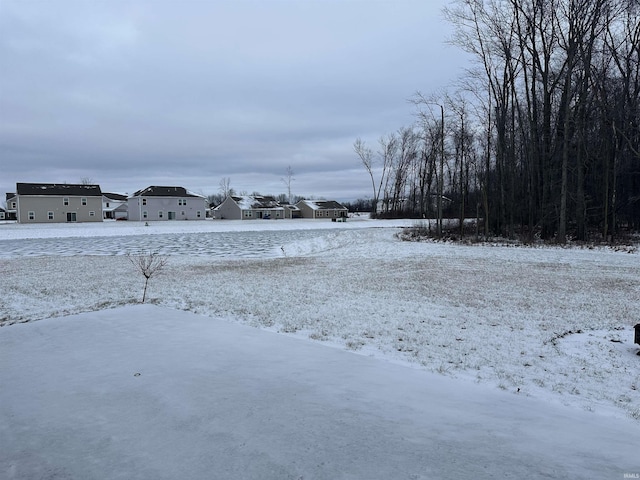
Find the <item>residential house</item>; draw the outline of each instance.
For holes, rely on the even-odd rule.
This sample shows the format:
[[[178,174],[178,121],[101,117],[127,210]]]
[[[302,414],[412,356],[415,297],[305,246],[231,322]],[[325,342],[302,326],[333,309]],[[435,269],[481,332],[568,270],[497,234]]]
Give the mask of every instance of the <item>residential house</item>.
[[[5,220],[6,218],[6,210],[2,207],[0,207],[0,220]]]
[[[17,220],[17,202],[16,193],[6,193],[6,199],[5,220]]]
[[[103,192],[102,197],[103,219],[127,219],[127,196],[120,194]]]
[[[282,204],[285,210],[285,218],[289,218],[293,219],[298,218],[302,218],[302,214],[298,206],[292,204],[286,203],[287,204]]]
[[[348,215],[348,209],[336,201],[332,200],[300,200],[296,205],[300,210],[303,218],[308,218],[317,219],[321,218],[326,219],[346,219]]]
[[[128,220],[138,221],[195,220],[205,220],[208,203],[204,196],[192,193],[180,186],[151,186],[136,192],[128,198]]]
[[[102,222],[102,193],[99,185],[63,184],[37,183],[16,183],[15,201],[18,223],[53,223],[76,222]]]
[[[228,196],[215,210],[215,217],[219,219],[236,219],[240,220],[255,219],[274,219],[291,218],[291,210],[285,208],[271,196]]]

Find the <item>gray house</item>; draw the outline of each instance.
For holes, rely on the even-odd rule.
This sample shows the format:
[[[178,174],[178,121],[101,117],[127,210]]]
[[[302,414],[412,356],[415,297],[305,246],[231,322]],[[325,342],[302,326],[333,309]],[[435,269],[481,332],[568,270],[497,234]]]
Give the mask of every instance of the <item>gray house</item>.
[[[336,201],[330,200],[302,200],[295,204],[300,210],[303,218],[309,218],[316,219],[320,218],[327,219],[346,219],[348,215],[348,209]]]
[[[228,196],[215,210],[215,217],[219,219],[235,219],[239,220],[256,219],[274,219],[291,218],[291,210],[284,207],[277,202],[273,196]]]
[[[205,220],[208,206],[207,199],[203,196],[192,193],[182,187],[174,186],[151,186],[136,192],[128,198],[128,220],[138,221],[196,220]]]
[[[11,200],[11,205],[15,204],[18,223],[54,223],[77,222],[102,222],[102,193],[99,185],[58,184],[40,183],[16,183],[16,195]]]

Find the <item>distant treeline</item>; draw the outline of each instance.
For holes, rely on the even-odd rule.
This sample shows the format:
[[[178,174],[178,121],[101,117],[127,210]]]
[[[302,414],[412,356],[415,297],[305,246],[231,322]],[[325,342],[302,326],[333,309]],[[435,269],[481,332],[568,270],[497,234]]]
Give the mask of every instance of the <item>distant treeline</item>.
[[[599,238],[610,239],[623,232],[640,230],[640,3],[636,0],[453,0],[444,13],[456,30],[452,42],[472,55],[475,62],[455,90],[427,95],[418,94],[413,98],[418,120],[416,124],[383,136],[373,149],[358,138],[353,146],[371,178],[373,195],[371,210],[383,216],[481,218],[480,230],[484,235],[539,237],[564,243],[568,238],[583,240]]]

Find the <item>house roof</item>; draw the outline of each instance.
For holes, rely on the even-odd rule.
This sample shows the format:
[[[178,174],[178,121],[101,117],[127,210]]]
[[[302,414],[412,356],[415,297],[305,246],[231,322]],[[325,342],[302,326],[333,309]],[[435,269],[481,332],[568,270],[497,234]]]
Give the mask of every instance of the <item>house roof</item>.
[[[125,201],[127,200],[127,196],[125,195],[114,193],[103,192],[102,195],[112,200],[119,201]]]
[[[12,192],[10,193],[6,193],[6,201],[8,201],[12,199],[16,196],[16,193]]]
[[[342,210],[347,210],[347,208],[342,205],[338,202],[333,200],[302,200],[298,203],[304,203],[309,207],[315,210],[329,210],[329,209],[333,210],[337,209]]]
[[[99,185],[67,184],[32,183],[31,183],[16,183],[16,191],[18,195],[35,195],[42,196],[46,195],[57,196],[100,196],[102,193]]]
[[[152,196],[169,197],[200,197],[205,198],[200,195],[190,192],[183,187],[175,186],[150,186],[146,188],[138,191],[133,194],[132,197]]]
[[[244,210],[259,209],[282,209],[283,207],[276,201],[274,197],[270,196],[231,196],[232,199],[237,203],[240,208]]]

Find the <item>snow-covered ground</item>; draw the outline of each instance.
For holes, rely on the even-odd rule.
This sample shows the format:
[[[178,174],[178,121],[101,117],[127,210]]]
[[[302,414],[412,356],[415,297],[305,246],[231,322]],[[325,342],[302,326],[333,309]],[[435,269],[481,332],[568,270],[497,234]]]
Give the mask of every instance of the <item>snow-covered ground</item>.
[[[462,390],[478,383],[518,402],[527,397],[603,419],[628,422],[635,430],[640,426],[640,357],[633,341],[633,325],[640,323],[640,262],[637,254],[605,248],[587,249],[550,247],[532,248],[491,245],[466,246],[443,243],[401,243],[394,236],[400,226],[412,223],[376,221],[361,218],[342,223],[315,221],[216,221],[137,224],[125,222],[48,226],[0,225],[0,289],[3,299],[0,305],[0,340],[19,323],[139,303],[144,280],[123,253],[159,250],[169,236],[184,248],[166,250],[170,261],[161,275],[151,279],[148,297],[152,303],[301,338],[452,378]],[[234,255],[233,243],[227,255],[190,254],[203,236],[229,235],[224,240],[246,247],[248,234],[262,254],[254,258]],[[101,244],[99,251],[69,255],[56,250],[69,242],[69,236]],[[30,255],[19,244],[41,245],[45,245],[46,254]],[[271,232],[266,250],[256,231]]]
[[[412,221],[374,221],[363,218],[341,223],[318,221],[218,221],[150,223],[149,227],[133,222],[32,226],[0,224],[0,248],[6,256],[0,260],[0,323],[10,324],[137,303],[141,299],[143,278],[122,253],[152,251],[162,239],[174,234],[183,254],[171,255],[164,273],[151,280],[149,296],[153,303],[314,340],[450,376],[493,385],[513,394],[529,395],[576,407],[640,420],[640,359],[633,341],[633,326],[640,322],[640,260],[637,254],[598,249],[529,248],[400,242],[394,236],[399,226]],[[100,255],[56,255],[58,243],[68,242],[70,236],[105,244],[111,236],[115,243]],[[225,235],[227,256],[190,255],[201,235]],[[46,243],[47,256],[7,256],[7,244],[21,239]],[[228,242],[237,242],[245,252],[248,234],[263,258],[236,257]],[[255,231],[281,232],[283,243],[270,235],[270,249],[265,249]],[[122,246],[127,236],[137,242]]]
[[[273,333],[222,320],[150,305],[136,305],[0,328],[0,478],[11,480],[71,479],[76,480],[173,480],[177,479],[310,480],[343,479],[347,480],[520,479],[613,479],[638,478],[640,429],[631,421],[549,403],[542,399],[512,395],[486,385],[478,385],[333,348],[308,340]]]

